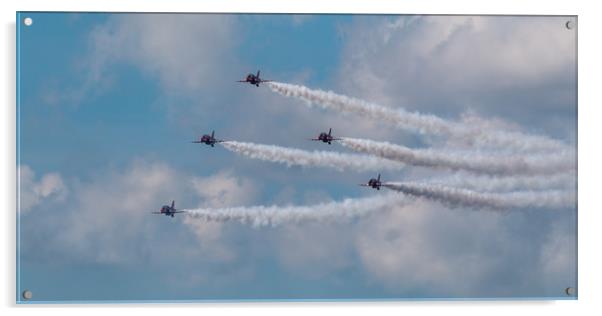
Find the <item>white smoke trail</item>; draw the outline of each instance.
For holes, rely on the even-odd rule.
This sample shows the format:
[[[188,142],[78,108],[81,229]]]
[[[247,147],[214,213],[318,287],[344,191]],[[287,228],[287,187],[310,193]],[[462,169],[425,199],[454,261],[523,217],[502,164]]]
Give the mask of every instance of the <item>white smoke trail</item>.
[[[576,200],[575,192],[558,190],[544,191],[522,191],[506,193],[484,193],[471,190],[438,185],[406,182],[402,183],[392,182],[382,183],[382,186],[413,196],[426,198],[432,200],[438,201],[453,207],[462,207],[496,209],[531,208],[565,208],[576,207]]]
[[[451,123],[445,121],[435,116],[409,112],[402,109],[392,109],[357,99],[337,94],[331,91],[315,90],[303,86],[276,82],[269,82],[268,85],[273,91],[285,96],[298,98],[305,101],[308,106],[317,105],[325,109],[332,109],[340,112],[355,113],[363,117],[367,117],[376,120],[385,121],[403,128],[408,128],[424,134],[448,134],[453,127]]]
[[[405,199],[403,195],[395,194],[387,194],[363,198],[350,198],[337,202],[332,202],[306,206],[262,206],[240,207],[213,209],[194,209],[184,210],[185,214],[193,218],[205,221],[215,221],[219,222],[236,221],[256,227],[267,226],[276,226],[281,224],[306,222],[310,221],[321,222],[345,222],[357,217],[365,216],[377,211],[383,210],[392,205],[401,205]]]
[[[512,176],[489,176],[468,174],[464,172],[459,172],[447,177],[426,180],[427,183],[464,188],[487,192],[503,192],[523,190],[547,190],[551,189],[570,190],[575,190],[576,184],[576,175],[573,173],[569,173],[541,176],[516,175]]]
[[[324,151],[308,151],[271,145],[266,145],[251,143],[231,141],[219,143],[227,149],[254,159],[258,159],[286,164],[288,166],[323,167],[333,168],[340,171],[347,170],[369,171],[382,170],[401,170],[404,166],[402,163],[366,155],[358,155]]]
[[[288,97],[294,97],[306,101],[308,106],[316,105],[326,109],[331,109],[341,112],[358,114],[363,117],[389,123],[397,127],[414,131],[423,134],[431,134],[460,139],[465,143],[479,147],[500,148],[510,148],[514,150],[527,151],[552,151],[570,149],[567,144],[547,137],[535,135],[527,135],[523,133],[512,131],[502,131],[493,126],[488,126],[484,120],[477,126],[452,122],[430,115],[407,111],[401,108],[393,109],[361,100],[337,94],[333,92],[307,88],[303,86],[276,82],[271,82],[267,85],[272,91]]]
[[[472,153],[454,154],[428,149],[414,149],[386,142],[378,142],[365,139],[343,138],[338,142],[344,146],[356,151],[367,153],[383,158],[402,162],[407,164],[426,167],[445,168],[453,170],[464,170],[477,173],[494,174],[550,174],[574,171],[576,166],[572,160],[573,156],[571,152],[560,152],[552,154],[526,155],[515,154],[510,156],[494,156],[484,153],[478,154]]]

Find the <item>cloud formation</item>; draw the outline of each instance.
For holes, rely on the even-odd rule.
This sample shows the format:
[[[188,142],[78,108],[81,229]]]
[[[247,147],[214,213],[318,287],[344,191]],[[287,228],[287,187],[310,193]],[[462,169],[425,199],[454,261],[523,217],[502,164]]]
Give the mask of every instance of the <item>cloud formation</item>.
[[[257,190],[251,180],[232,176],[229,171],[220,171],[207,177],[189,176],[163,162],[135,160],[125,170],[111,169],[98,173],[90,180],[74,179],[61,186],[73,193],[52,208],[60,210],[60,215],[37,212],[27,217],[23,229],[28,237],[23,239],[25,248],[38,247],[29,241],[39,238],[44,239],[43,253],[55,256],[59,254],[76,262],[89,262],[107,264],[133,264],[153,257],[155,264],[167,263],[159,253],[159,249],[170,249],[188,257],[185,252],[192,246],[206,254],[205,260],[231,261],[235,256],[223,242],[221,225],[205,225],[184,221],[186,230],[177,230],[172,237],[180,239],[180,247],[173,248],[169,243],[172,238],[167,239],[160,237],[177,227],[182,227],[178,218],[172,219],[150,213],[175,199],[177,208],[189,206],[200,199],[205,206],[228,206],[253,202]],[[21,182],[23,190],[47,192],[37,188],[48,189],[45,185],[53,181],[41,181],[32,187],[30,182]],[[165,231],[165,219],[172,222],[169,230]],[[190,240],[191,231],[198,237],[198,241]],[[30,169],[25,169],[24,175],[31,175]]]
[[[343,29],[345,44],[338,78],[341,91],[353,96],[393,107],[403,107],[411,110],[453,116],[472,110],[483,116],[498,116],[520,124],[532,131],[542,131],[573,142],[576,119],[574,109],[576,97],[575,83],[576,55],[575,45],[576,32],[565,29],[566,17],[462,16],[403,16],[391,18],[358,17],[351,27]],[[575,117],[571,122],[567,122],[566,117]],[[560,122],[564,122],[562,129],[558,129]]]
[[[197,195],[201,198],[202,205],[209,207],[220,207],[242,205],[250,203],[257,197],[259,190],[254,182],[249,179],[238,177],[230,170],[223,170],[207,177],[191,177],[190,181],[193,189]]]
[[[22,214],[28,212],[40,204],[50,201],[57,201],[62,200],[67,196],[68,191],[60,174],[54,172],[44,174],[41,178],[37,179],[34,171],[27,165],[20,165],[17,170],[18,176],[19,200],[19,210]]]
[[[116,63],[127,63],[135,65],[161,82],[166,90],[190,92],[206,86],[215,86],[215,74],[224,71],[223,66],[233,61],[227,52],[233,48],[236,36],[235,27],[236,22],[233,16],[212,14],[118,14],[110,16],[107,22],[95,28],[91,34],[91,46],[90,71],[92,80],[97,81],[106,75],[107,68]]]
[[[375,279],[389,289],[393,296],[410,297],[483,297],[562,296],[567,284],[576,284],[575,264],[575,235],[570,233],[571,217],[569,213],[546,213],[518,212],[508,213],[486,212],[471,212],[463,210],[451,210],[439,204],[423,200],[398,207],[377,217],[372,217],[362,222],[353,236],[357,253],[370,277]]]

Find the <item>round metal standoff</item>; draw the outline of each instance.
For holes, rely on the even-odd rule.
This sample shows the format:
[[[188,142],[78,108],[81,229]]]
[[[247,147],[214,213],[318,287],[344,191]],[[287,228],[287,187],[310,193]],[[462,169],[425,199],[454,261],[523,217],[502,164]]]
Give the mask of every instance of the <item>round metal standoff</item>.
[[[28,290],[24,290],[26,291],[23,291],[22,295],[23,299],[28,300],[30,300],[32,297],[32,292]]]

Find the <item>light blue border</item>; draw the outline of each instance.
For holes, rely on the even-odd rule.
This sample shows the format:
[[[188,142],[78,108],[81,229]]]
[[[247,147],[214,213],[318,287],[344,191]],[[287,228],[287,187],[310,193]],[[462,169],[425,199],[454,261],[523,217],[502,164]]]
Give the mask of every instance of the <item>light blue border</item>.
[[[20,167],[20,99],[20,42],[21,20],[21,12],[16,12],[16,174],[16,228],[16,299],[17,303],[23,303],[21,295],[20,272]]]
[[[109,300],[53,301],[31,301],[21,300],[16,303],[21,304],[74,304],[151,304],[188,304],[201,303],[205,304],[224,303],[329,303],[360,303],[397,302],[401,303],[410,302],[448,302],[452,301],[465,302],[477,301],[482,302],[488,301],[493,302],[506,301],[504,302],[521,301],[548,302],[578,300],[578,296],[561,296],[559,297],[532,297],[484,298],[387,298],[365,299],[360,298],[330,299],[233,299],[187,300]]]

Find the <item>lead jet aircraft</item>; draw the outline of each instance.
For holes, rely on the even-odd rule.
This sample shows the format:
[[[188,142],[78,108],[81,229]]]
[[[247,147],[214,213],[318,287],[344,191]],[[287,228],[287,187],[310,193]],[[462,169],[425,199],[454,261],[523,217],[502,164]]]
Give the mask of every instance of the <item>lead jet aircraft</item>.
[[[313,138],[309,140],[316,141],[321,141],[330,145],[332,141],[341,140],[340,138],[334,138],[331,134],[332,128],[330,128],[328,133],[323,132],[319,134],[318,138]]]
[[[175,201],[172,201],[172,202],[171,206],[167,205],[162,206],[159,212],[152,212],[152,214],[163,214],[167,216],[171,216],[173,218],[175,213],[184,213],[184,211],[177,211],[175,207]]]
[[[380,174],[377,175],[379,176],[375,179],[376,178],[371,178],[368,182],[367,184],[360,184],[360,186],[365,186],[373,188],[379,190],[382,184],[380,180]]]
[[[215,139],[214,134],[215,131],[212,131],[211,135],[204,135],[197,140],[196,141],[192,141],[192,143],[203,143],[209,145],[213,147],[217,143],[224,142],[224,140],[221,140]]]
[[[268,82],[272,82],[274,80],[265,80],[260,78],[260,71],[258,70],[256,75],[251,73],[247,75],[245,79],[236,82],[249,83],[258,87],[260,83]]]

